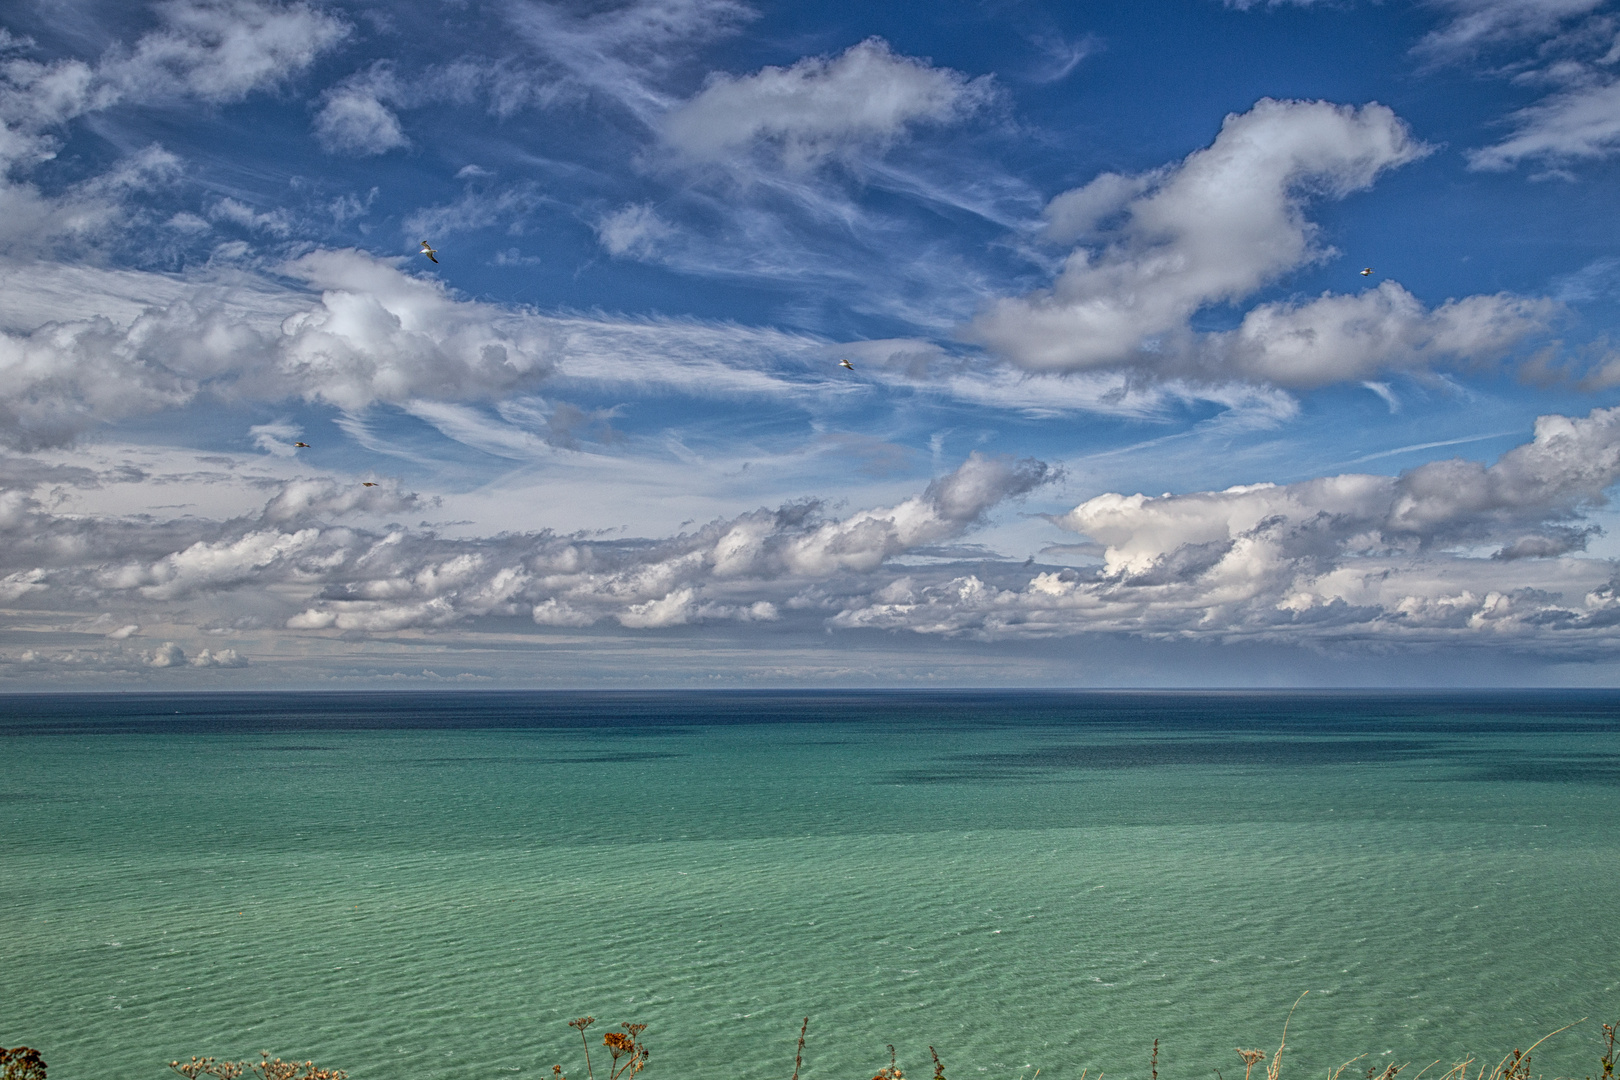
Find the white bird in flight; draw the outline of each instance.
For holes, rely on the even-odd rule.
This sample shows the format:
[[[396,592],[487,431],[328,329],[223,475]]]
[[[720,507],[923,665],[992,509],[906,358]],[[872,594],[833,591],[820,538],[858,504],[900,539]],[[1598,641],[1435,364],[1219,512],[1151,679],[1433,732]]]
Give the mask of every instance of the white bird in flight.
[[[1360,276],[1371,276],[1374,272],[1373,268],[1367,267],[1360,271]]]
[[[426,255],[432,261],[437,265],[436,250],[425,240],[421,241],[422,254]]]
[[[849,370],[854,371],[854,369],[848,358],[840,359],[841,366]]]

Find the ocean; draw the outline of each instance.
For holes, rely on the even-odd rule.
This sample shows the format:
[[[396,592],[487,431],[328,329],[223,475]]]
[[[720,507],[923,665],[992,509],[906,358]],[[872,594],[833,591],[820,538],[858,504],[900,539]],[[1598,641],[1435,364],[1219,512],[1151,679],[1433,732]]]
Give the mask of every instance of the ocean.
[[[0,1044],[41,1048],[55,1080],[162,1078],[174,1057],[284,1055],[346,1069],[357,1080],[587,1073],[571,1018],[592,1014],[593,1068],[605,1068],[602,1032],[645,1022],[649,1080],[789,1079],[805,1016],[804,1080],[865,1080],[896,1056],[911,1080],[932,1076],[931,1045],[950,1078],[1150,1080],[1152,1042],[1163,1080],[1238,1080],[1238,1047],[1274,1051],[1292,1007],[1281,1076],[1319,1079],[1353,1056],[1344,1080],[1402,1061],[1434,1080],[1458,1058],[1496,1059],[1587,1016],[1534,1051],[1535,1075],[1597,1076],[1600,1023],[1620,1020],[1620,694],[1587,692],[1456,694],[760,693],[17,695],[0,699]]]

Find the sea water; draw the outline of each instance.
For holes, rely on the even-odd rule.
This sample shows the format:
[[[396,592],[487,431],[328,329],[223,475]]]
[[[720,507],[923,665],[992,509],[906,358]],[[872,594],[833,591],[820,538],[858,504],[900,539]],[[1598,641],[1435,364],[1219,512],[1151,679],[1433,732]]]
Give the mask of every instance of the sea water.
[[[1356,1054],[1346,1079],[1389,1064],[1488,1060],[1588,1016],[1534,1051],[1535,1074],[1595,1076],[1600,1022],[1620,1018],[1620,695],[1587,693],[1472,696],[1169,694],[516,694],[19,696],[0,699],[0,1043],[40,1047],[54,1080],[161,1077],[174,1057],[283,1055],[347,1069],[356,1080],[585,1073],[580,1039],[566,1021],[590,1013],[594,1072],[610,1067],[600,1036],[622,1022],[647,1023],[648,1080],[788,1080],[806,1015],[803,1080],[864,1080],[896,1054],[912,1080],[929,1077],[934,1046],[950,1080],[1109,1077],[1149,1080],[1152,1042],[1164,1080],[1242,1077],[1236,1046],[1275,1051],[1291,1008],[1282,1076],[1319,1079]]]

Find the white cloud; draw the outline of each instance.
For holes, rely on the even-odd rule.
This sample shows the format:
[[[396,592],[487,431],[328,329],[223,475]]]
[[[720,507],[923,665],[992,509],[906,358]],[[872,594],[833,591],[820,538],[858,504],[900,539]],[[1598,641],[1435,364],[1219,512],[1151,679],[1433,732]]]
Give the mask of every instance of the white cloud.
[[[882,145],[904,135],[912,125],[950,123],[984,106],[995,94],[989,76],[977,79],[912,58],[895,55],[883,39],[869,38],[834,58],[808,57],[787,68],[769,67],[743,78],[714,73],[701,93],[667,115],[660,125],[668,144],[694,160],[721,161],[761,143],[772,148],[790,168],[806,168],[859,146]]]
[[[650,253],[660,241],[673,234],[675,230],[669,223],[661,219],[650,204],[631,204],[603,217],[596,227],[602,246],[612,255],[643,257]]]
[[[1501,172],[1527,160],[1540,160],[1554,164],[1606,157],[1620,149],[1620,82],[1605,80],[1594,85],[1585,85],[1554,95],[1508,117],[1517,129],[1514,134],[1495,145],[1467,152],[1470,169]]]
[[[343,408],[350,425],[373,403],[395,404],[466,444],[518,458],[612,438],[609,412],[514,399],[545,383],[558,392],[623,395],[671,392],[718,400],[761,397],[816,409],[882,385],[1046,417],[1083,410],[1156,418],[1169,406],[1196,398],[1276,419],[1292,412],[1287,396],[1252,388],[1192,388],[1176,382],[1130,387],[1116,375],[1028,376],[948,354],[934,343],[910,340],[839,344],[808,335],[698,320],[541,314],[532,310],[458,298],[440,283],[403,273],[398,264],[358,252],[322,250],[285,264],[282,276],[211,272],[185,277],[39,263],[0,269],[0,442],[19,447],[61,446],[87,429],[126,417],[183,407],[206,395],[275,404],[297,399]],[[255,426],[248,436],[267,453],[291,455],[300,432],[284,421]],[[861,379],[841,379],[836,357],[855,356]],[[497,417],[474,403],[502,401]]]
[[[248,317],[231,302],[180,299],[146,311],[124,327],[103,316],[47,323],[27,332],[0,332],[0,439],[23,446],[63,443],[89,423],[184,405],[208,387],[230,386],[235,394],[271,400],[294,396],[355,411],[377,402],[403,403],[416,398],[480,399],[532,385],[551,373],[555,343],[551,327],[541,320],[491,305],[454,299],[440,284],[405,275],[388,263],[354,251],[316,251],[283,266],[283,273],[320,291],[319,300],[273,297],[271,311],[292,309],[279,325]],[[248,293],[234,298],[251,302],[265,299]]]
[[[412,145],[400,120],[400,111],[445,104],[464,108],[483,101],[488,114],[504,119],[525,108],[551,105],[567,96],[554,77],[512,59],[465,55],[447,63],[412,66],[408,78],[398,75],[392,62],[383,59],[333,85],[321,95],[321,107],[311,126],[318,142],[328,153],[373,156]],[[458,173],[457,179],[488,173],[473,166]]]
[[[385,480],[368,487],[361,484],[324,479],[295,479],[282,484],[278,492],[265,506],[261,516],[263,522],[278,526],[287,526],[295,523],[328,521],[363,514],[379,517],[394,514],[425,509],[425,504],[414,495],[400,492],[397,481]]]
[[[148,666],[155,668],[165,668],[178,666],[184,663],[186,658],[184,652],[175,642],[167,641],[150,653],[144,654]]]
[[[1620,409],[1600,409],[1583,418],[1541,417],[1532,440],[1488,465],[1460,460],[1434,462],[1392,477],[1360,473],[1167,496],[1104,494],[1086,500],[1053,522],[1096,541],[1102,565],[1085,569],[1029,568],[954,544],[993,513],[1052,477],[1046,465],[974,456],[915,496],[834,516],[812,501],[719,518],[692,531],[662,538],[626,539],[516,532],[456,539],[421,527],[364,524],[413,502],[386,492],[380,505],[346,497],[354,486],[295,479],[272,491],[260,508],[223,521],[62,513],[14,488],[0,496],[0,567],[9,607],[31,612],[24,625],[90,634],[113,645],[144,627],[167,642],[140,663],[217,668],[245,662],[244,652],[291,655],[314,635],[456,634],[467,645],[490,633],[508,649],[514,634],[564,635],[591,625],[637,636],[700,623],[749,624],[764,636],[876,629],[1000,639],[1095,634],[1312,644],[1399,642],[1502,646],[1536,654],[1577,656],[1612,647],[1620,633],[1620,589],[1609,561],[1580,555],[1596,531],[1589,517],[1620,476]]]
[[[1259,484],[1217,492],[1165,497],[1103,495],[1074,508],[1060,523],[1107,545],[1105,569],[1115,575],[1148,574],[1177,552],[1212,543],[1229,544],[1267,522],[1272,529],[1288,527],[1297,541],[1309,533],[1312,543],[1329,543],[1340,551],[1421,550],[1458,543],[1516,543],[1528,534],[1571,519],[1581,510],[1603,503],[1605,490],[1620,478],[1620,409],[1605,409],[1581,419],[1545,415],[1537,420],[1534,440],[1506,453],[1491,467],[1460,459],[1429,463],[1395,477],[1349,474],[1282,486]]]
[[[102,63],[102,76],[125,96],[142,100],[158,100],[171,96],[186,96],[217,104],[241,99],[252,91],[274,85],[309,67],[322,52],[327,51],[349,34],[345,23],[305,3],[282,4],[260,0],[171,0],[155,5],[162,27],[141,37],[127,53],[116,49]]]
[[[1620,608],[1608,561],[1572,558],[1595,531],[1580,515],[1601,504],[1620,475],[1620,409],[1600,409],[1581,419],[1547,415],[1537,420],[1534,440],[1506,453],[1491,467],[1464,460],[1436,461],[1393,477],[1351,474],[1280,485],[1261,483],[1220,491],[1161,496],[1106,494],[1085,501],[1055,522],[1105,544],[1104,565],[1093,571],[1042,571],[1017,588],[999,588],[970,575],[919,588],[915,582],[875,592],[833,617],[834,625],[1014,637],[1121,631],[1163,637],[1261,638],[1292,641],[1386,640],[1504,642],[1535,651],[1583,650],[1614,635]],[[1471,554],[1494,547],[1490,559]]]
[[[48,587],[46,583],[48,575],[41,567],[9,574],[0,579],[0,601],[11,603],[32,592],[43,590]],[[16,494],[8,491],[6,495],[10,496],[15,504]]]
[[[676,103],[660,86],[664,76],[688,55],[684,46],[728,35],[758,13],[738,0],[637,0],[612,7],[586,8],[564,4],[517,0],[506,9],[512,28],[561,71],[560,85],[550,92],[565,93],[571,86],[585,93],[604,96],[649,126]]]
[[[0,241],[11,254],[45,250],[60,242],[82,241],[107,235],[123,215],[122,206],[131,189],[151,183],[155,149],[139,152],[104,176],[86,180],[57,195],[47,197],[20,175],[54,156],[58,146],[56,130],[73,119],[119,104],[196,100],[217,105],[237,101],[257,90],[273,87],[305,69],[347,35],[347,24],[304,3],[282,4],[260,0],[171,0],[154,6],[161,26],[139,37],[133,46],[115,44],[95,65],[77,58],[44,63],[17,57],[0,61]]]
[[[389,68],[380,65],[367,72],[351,77],[325,92],[322,106],[313,123],[313,130],[322,148],[331,153],[345,153],[357,156],[373,156],[410,145],[397,116],[383,101],[396,95],[395,77]]]
[[[246,657],[242,656],[233,648],[225,648],[214,650],[205,648],[188,660],[191,666],[202,668],[212,667],[217,668],[237,668],[246,666],[248,662]]]
[[[0,505],[9,542],[0,552],[7,602],[120,609],[148,623],[186,630],[188,619],[231,622],[232,614],[252,613],[254,623],[294,630],[387,633],[498,617],[551,627],[579,627],[610,619],[629,629],[650,630],[698,621],[781,622],[783,607],[806,585],[873,570],[887,560],[954,538],[982,524],[988,512],[1050,480],[1053,472],[1043,463],[974,456],[918,496],[837,519],[825,517],[816,503],[800,503],[714,521],[695,532],[664,539],[602,541],[529,532],[460,540],[395,525],[372,529],[359,522],[420,504],[387,484],[376,490],[307,479],[282,483],[258,512],[216,523],[193,517],[168,522],[57,513],[38,501],[11,491]],[[167,664],[182,664],[184,656],[165,647],[153,656]],[[214,646],[210,660],[191,663],[221,667],[225,654]],[[114,621],[104,613],[92,622],[99,632]]]
[[[189,98],[217,104],[238,101],[255,91],[272,87],[309,67],[319,55],[337,45],[349,32],[345,23],[304,3],[283,4],[261,0],[172,0],[154,5],[161,27],[139,37],[131,48],[116,43],[94,66],[76,58],[44,63],[14,57],[0,65],[0,119],[6,127],[0,142],[0,160],[22,163],[49,153],[50,144],[41,133],[81,115],[122,102],[158,102]]]
[[[1285,273],[1329,256],[1304,212],[1311,197],[1339,197],[1370,186],[1380,173],[1427,153],[1389,108],[1265,99],[1246,114],[1228,116],[1213,144],[1172,166],[1133,176],[1104,173],[1084,187],[1062,194],[1048,204],[1045,236],[1055,242],[1081,241],[1050,290],[995,302],[971,324],[966,333],[1029,370],[1127,369],[1161,379],[1258,379],[1281,386],[1301,387],[1364,377],[1382,369],[1480,361],[1500,355],[1546,323],[1554,305],[1503,295],[1467,297],[1429,310],[1393,281],[1357,296],[1327,294],[1313,301],[1267,304],[1249,311],[1237,331],[1195,335],[1188,320],[1209,305],[1239,301]]]
[[[689,587],[684,587],[673,591],[661,598],[631,605],[616,617],[625,628],[640,629],[654,629],[686,624],[694,615],[696,591]]]
[[[1361,107],[1264,99],[1247,113],[1228,115],[1213,145],[1188,156],[1180,165],[1135,181],[1107,174],[1090,187],[1058,197],[1049,223],[1067,233],[1089,230],[1108,216],[1121,216],[1105,248],[1075,250],[1052,289],[1025,298],[1000,300],[972,324],[972,335],[1026,368],[1069,370],[1120,365],[1138,359],[1144,340],[1184,330],[1189,317],[1208,304],[1241,299],[1285,272],[1325,256],[1302,209],[1311,195],[1343,195],[1369,186],[1380,171],[1416,159],[1423,151],[1392,111],[1378,104]]]
[[[232,540],[209,542],[200,541],[183,550],[171,554],[148,567],[133,566],[115,569],[103,575],[103,581],[111,587],[139,589],[142,595],[152,599],[169,600],[203,590],[216,590],[249,581],[273,564],[289,562],[312,549],[320,537],[320,530],[311,528],[288,534],[270,530],[251,532]]]
[[[1067,244],[1094,236],[1099,225],[1123,213],[1130,203],[1163,179],[1163,171],[1150,171],[1142,174],[1126,175],[1110,172],[1101,173],[1087,184],[1054,197],[1042,212],[1047,223],[1040,237],[1053,244]]]
[[[1357,295],[1327,294],[1309,302],[1265,304],[1250,310],[1235,331],[1210,335],[1204,344],[1213,360],[1211,375],[1229,372],[1288,387],[1308,387],[1363,378],[1383,370],[1416,369],[1497,359],[1549,321],[1559,308],[1553,301],[1501,294],[1472,296],[1429,309],[1398,284],[1388,281]]]
[[[298,456],[295,444],[303,433],[301,427],[288,421],[277,421],[271,423],[251,426],[249,430],[249,434],[255,445],[266,452],[278,457],[291,458]]]
[[[450,204],[419,209],[406,216],[403,225],[406,235],[413,238],[437,237],[485,228],[505,222],[509,235],[518,235],[523,231],[524,221],[534,210],[545,202],[545,197],[535,184],[525,182],[492,189],[471,185]]]
[[[265,232],[278,237],[288,237],[292,228],[290,217],[284,209],[278,208],[268,211],[257,211],[235,199],[227,197],[216,201],[209,209],[209,217],[215,221],[227,221],[256,232]]]
[[[1448,21],[1424,37],[1414,49],[1418,54],[1442,61],[1468,55],[1487,47],[1550,35],[1569,19],[1590,13],[1602,6],[1605,0],[1430,0],[1430,6],[1448,14]]]
[[[1532,160],[1546,167],[1536,178],[1568,177],[1567,167],[1579,161],[1608,157],[1620,148],[1620,84],[1615,81],[1613,64],[1620,59],[1613,16],[1603,10],[1605,0],[1432,0],[1429,6],[1447,14],[1447,20],[1418,43],[1413,52],[1434,62],[1476,61],[1491,54],[1490,74],[1507,77],[1520,86],[1553,86],[1554,92],[1529,106],[1510,113],[1504,120],[1513,132],[1493,145],[1464,151],[1472,170],[1505,171]]]
[[[7,278],[0,343],[0,439],[21,446],[58,445],[95,423],[184,405],[207,391],[272,402],[296,397],[358,411],[375,402],[472,401],[510,395],[551,377],[560,362],[570,383],[640,389],[663,388],[712,395],[800,393],[791,372],[828,348],[824,341],[778,331],[676,320],[544,316],[528,310],[457,299],[440,284],[401,273],[392,263],[351,251],[319,251],[282,268],[315,292],[253,276],[233,276],[226,283],[38,264]],[[266,426],[251,433],[260,447],[289,449],[296,432]],[[831,382],[824,374],[803,389]]]

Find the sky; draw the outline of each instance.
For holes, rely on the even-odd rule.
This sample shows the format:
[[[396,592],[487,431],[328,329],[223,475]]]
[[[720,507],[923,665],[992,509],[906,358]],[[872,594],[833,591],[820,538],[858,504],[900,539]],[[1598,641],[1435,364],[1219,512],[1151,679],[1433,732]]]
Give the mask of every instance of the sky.
[[[467,687],[1486,687],[1620,684],[1620,223],[1620,4],[1595,0],[936,0],[879,4],[756,0],[11,0],[0,11],[0,690]]]

